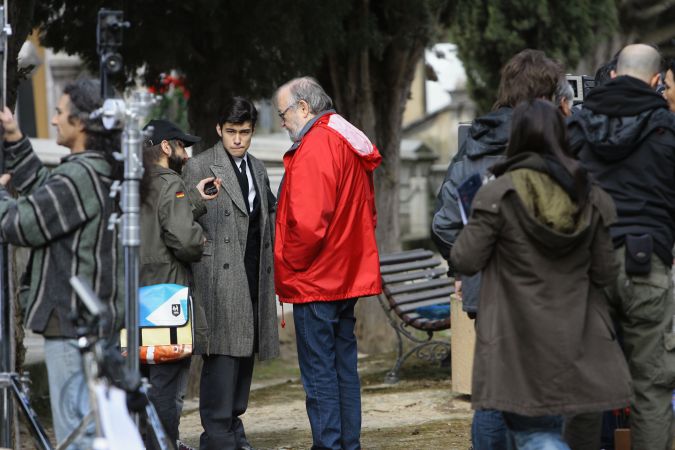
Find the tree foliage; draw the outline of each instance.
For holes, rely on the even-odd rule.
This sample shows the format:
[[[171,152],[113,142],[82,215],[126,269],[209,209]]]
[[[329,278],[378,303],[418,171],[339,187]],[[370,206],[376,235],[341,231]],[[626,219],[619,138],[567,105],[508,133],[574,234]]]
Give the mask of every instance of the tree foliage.
[[[658,46],[663,56],[667,58],[675,58],[675,28],[673,24],[675,20],[675,2],[668,0],[616,0],[621,33],[618,40],[620,44],[636,42],[643,42],[653,44]]]
[[[268,96],[284,81],[302,74],[317,75],[335,100],[339,111],[373,138],[386,159],[378,175],[379,197],[383,199],[380,210],[383,217],[381,239],[385,248],[398,246],[398,199],[390,200],[398,193],[398,156],[402,116],[417,62],[422,56],[424,47],[442,34],[449,23],[451,0],[423,0],[412,2],[405,0],[295,1],[261,0],[246,2],[210,0],[195,0],[188,2],[173,0],[116,1],[112,0],[43,0],[36,8],[37,23],[41,24],[43,43],[49,47],[80,55],[94,73],[98,67],[95,37],[98,8],[122,9],[133,27],[124,33],[124,45],[121,50],[129,78],[142,66],[147,83],[155,83],[161,73],[176,69],[183,73],[190,96],[188,104],[190,126],[209,145],[216,140],[214,124],[220,105],[233,93],[255,98]]]
[[[131,28],[125,31],[121,52],[124,57],[126,73],[130,77],[143,66],[146,83],[155,84],[161,73],[176,69],[183,73],[190,93],[189,118],[193,130],[203,135],[207,146],[215,141],[214,121],[222,102],[234,93],[254,98],[269,96],[281,82],[300,73],[313,71],[319,66],[328,49],[341,39],[339,31],[341,20],[349,6],[349,2],[299,0],[291,2],[280,2],[276,0],[258,0],[250,2],[209,0],[174,1],[158,0],[129,1],[99,0],[42,0],[37,7],[37,22],[41,24],[43,43],[54,49],[80,55],[95,74],[98,68],[95,37],[98,10],[102,7],[124,10],[125,20],[131,21]]]
[[[553,0],[457,0],[451,31],[451,38],[458,46],[459,55],[464,64],[467,74],[469,93],[483,112],[489,110],[496,96],[501,66],[514,54],[526,48],[539,49],[573,68],[585,54],[591,50],[596,42],[610,36],[618,24],[615,0],[570,0],[562,2]]]

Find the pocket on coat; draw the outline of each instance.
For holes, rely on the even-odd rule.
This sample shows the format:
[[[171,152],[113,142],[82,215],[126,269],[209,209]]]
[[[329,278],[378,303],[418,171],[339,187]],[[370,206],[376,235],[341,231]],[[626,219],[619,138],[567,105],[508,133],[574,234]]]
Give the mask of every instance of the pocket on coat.
[[[656,371],[654,379],[654,384],[670,389],[675,389],[675,333],[667,332],[669,333],[664,333],[663,347],[664,353],[658,360],[660,364],[656,366]]]
[[[629,284],[625,292],[625,296],[622,307],[624,314],[634,320],[644,323],[652,323],[657,324],[661,322],[666,311],[666,297],[670,291],[668,278],[659,276],[661,274],[651,274],[647,277],[632,276],[627,278]]]
[[[205,353],[208,351],[209,343],[209,326],[206,317],[204,307],[197,302],[195,302],[193,297],[194,326],[195,350],[200,353]]]

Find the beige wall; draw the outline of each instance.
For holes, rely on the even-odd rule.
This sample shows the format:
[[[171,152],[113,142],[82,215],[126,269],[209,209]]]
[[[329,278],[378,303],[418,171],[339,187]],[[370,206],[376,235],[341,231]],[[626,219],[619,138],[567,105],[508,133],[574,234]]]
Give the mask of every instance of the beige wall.
[[[406,105],[403,117],[403,127],[421,119],[426,115],[426,98],[425,79],[424,64],[421,60],[417,65],[414,78],[411,86],[410,95]]]
[[[439,158],[435,164],[443,164],[447,165],[457,151],[457,130],[460,122],[470,122],[475,116],[475,108],[473,104],[463,92],[456,92],[452,94],[453,98],[452,102],[449,106],[438,112],[433,114],[426,120],[418,123],[405,130],[403,134],[404,138],[413,139],[418,139],[438,154]]]

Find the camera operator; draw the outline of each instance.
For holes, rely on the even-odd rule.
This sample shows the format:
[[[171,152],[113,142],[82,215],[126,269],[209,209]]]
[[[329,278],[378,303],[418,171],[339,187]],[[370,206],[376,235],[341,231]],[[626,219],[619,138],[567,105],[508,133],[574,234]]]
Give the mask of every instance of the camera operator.
[[[583,110],[569,119],[570,148],[602,188],[610,194],[616,205],[618,220],[609,228],[621,268],[617,282],[606,289],[606,297],[615,314],[623,339],[623,349],[631,371],[634,393],[630,416],[632,449],[666,450],[671,448],[673,415],[671,400],[675,382],[675,335],[672,328],[675,310],[671,272],[673,257],[671,252],[675,241],[675,186],[672,181],[675,169],[675,117],[669,112],[666,100],[655,91],[660,75],[660,56],[657,50],[648,45],[636,44],[625,47],[619,55],[616,70],[611,80],[593,89],[586,100]]]
[[[23,307],[26,327],[45,337],[44,351],[47,368],[54,429],[57,441],[63,441],[89,410],[89,401],[82,370],[81,356],[76,343],[77,333],[71,312],[82,314],[68,279],[76,274],[87,282],[109,309],[115,331],[120,329],[124,317],[123,288],[123,261],[116,231],[107,230],[108,218],[115,208],[115,202],[109,195],[113,180],[121,175],[121,168],[111,155],[120,148],[120,131],[107,131],[99,119],[90,119],[90,113],[102,106],[99,83],[91,80],[79,80],[66,85],[51,122],[57,132],[57,143],[70,149],[70,155],[64,157],[56,168],[49,172],[34,152],[28,138],[21,133],[9,109],[5,108],[0,117],[4,131],[6,167],[10,173],[0,176],[0,238],[6,243],[31,248],[29,263],[21,282],[20,299]],[[19,195],[15,200],[5,190],[10,178]],[[69,449],[85,448],[73,444]]]

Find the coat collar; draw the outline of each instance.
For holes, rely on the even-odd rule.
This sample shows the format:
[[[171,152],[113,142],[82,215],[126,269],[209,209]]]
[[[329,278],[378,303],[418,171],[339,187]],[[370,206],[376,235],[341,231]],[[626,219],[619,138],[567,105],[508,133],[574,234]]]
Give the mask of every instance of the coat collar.
[[[179,176],[181,175],[169,168],[166,168],[157,164],[152,164],[152,165],[146,169],[151,173],[156,175],[169,174],[173,174]]]
[[[243,212],[248,213],[234,169],[230,161],[222,142],[219,141],[212,149],[213,153],[213,162],[210,166],[212,173],[222,181],[221,187],[225,189],[235,205]],[[246,157],[247,163],[255,182],[256,194],[259,198],[261,210],[265,218],[267,207],[263,196],[266,195],[266,186],[264,178],[264,169],[258,160],[247,152]]]
[[[319,113],[309,121],[305,125],[302,129],[297,139],[293,143],[292,147],[287,151],[293,151],[299,147],[304,137],[314,125],[318,120],[327,115],[336,113],[335,109],[331,109]]]

